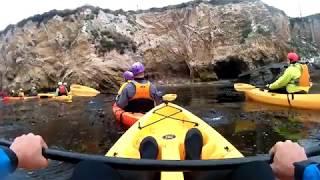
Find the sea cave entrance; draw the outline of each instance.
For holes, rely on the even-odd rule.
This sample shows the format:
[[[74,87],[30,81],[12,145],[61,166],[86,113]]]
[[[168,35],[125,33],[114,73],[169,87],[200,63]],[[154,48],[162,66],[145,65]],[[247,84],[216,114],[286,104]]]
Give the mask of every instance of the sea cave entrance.
[[[214,66],[214,70],[218,77],[218,79],[234,79],[238,78],[238,75],[248,70],[249,69],[247,63],[246,64],[243,60],[236,57],[228,57],[230,58],[220,61],[216,62],[216,63]]]

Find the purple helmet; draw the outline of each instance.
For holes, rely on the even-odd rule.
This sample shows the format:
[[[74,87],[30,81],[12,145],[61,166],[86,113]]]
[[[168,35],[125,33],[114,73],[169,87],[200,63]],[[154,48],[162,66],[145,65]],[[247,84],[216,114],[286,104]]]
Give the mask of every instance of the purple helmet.
[[[134,63],[131,67],[131,71],[134,75],[135,76],[139,74],[144,72],[145,69],[143,64],[139,62]]]
[[[134,78],[134,76],[132,72],[130,71],[125,71],[123,74],[123,76],[126,82],[128,80],[133,80]]]

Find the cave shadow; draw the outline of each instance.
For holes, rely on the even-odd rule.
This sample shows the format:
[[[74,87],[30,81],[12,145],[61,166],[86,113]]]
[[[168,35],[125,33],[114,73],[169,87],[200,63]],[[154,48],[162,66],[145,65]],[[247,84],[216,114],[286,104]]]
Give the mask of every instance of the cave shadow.
[[[214,66],[214,70],[218,77],[218,79],[234,79],[238,78],[238,75],[248,70],[249,69],[248,64],[241,59],[237,57],[231,56],[233,57],[228,57],[227,59],[220,61],[216,62],[216,63]]]

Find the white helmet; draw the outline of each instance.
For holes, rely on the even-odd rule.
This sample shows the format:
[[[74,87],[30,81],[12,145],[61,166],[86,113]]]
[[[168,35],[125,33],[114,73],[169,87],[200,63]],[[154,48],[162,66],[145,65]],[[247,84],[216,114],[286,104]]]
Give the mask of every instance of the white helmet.
[[[67,82],[64,82],[63,85],[66,86],[67,86]]]
[[[36,89],[35,85],[34,87],[33,85],[32,89]]]
[[[62,85],[62,82],[58,82],[58,85]]]
[[[18,90],[23,91],[23,89],[21,88]]]

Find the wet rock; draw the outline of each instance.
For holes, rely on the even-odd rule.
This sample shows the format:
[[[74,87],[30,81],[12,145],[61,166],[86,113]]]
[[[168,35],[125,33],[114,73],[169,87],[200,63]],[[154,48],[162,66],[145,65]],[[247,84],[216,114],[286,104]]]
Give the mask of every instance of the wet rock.
[[[242,113],[238,116],[240,116],[240,118],[244,118],[248,116],[244,113]]]
[[[269,84],[275,81],[279,76],[283,71],[284,73],[285,68],[288,67],[288,64],[284,63],[274,63],[274,64],[263,66],[254,70],[245,72],[239,75],[238,77],[238,81],[241,82],[251,84],[258,86],[263,86],[267,84]]]

